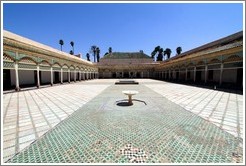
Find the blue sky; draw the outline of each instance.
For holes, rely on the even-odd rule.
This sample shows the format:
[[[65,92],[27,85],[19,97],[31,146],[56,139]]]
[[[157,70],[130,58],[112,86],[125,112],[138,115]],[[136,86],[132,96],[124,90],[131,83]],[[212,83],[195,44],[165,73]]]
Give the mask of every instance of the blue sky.
[[[111,46],[114,52],[136,52],[142,49],[146,54],[150,55],[154,48],[159,45],[164,48],[169,48],[173,51],[171,56],[175,56],[177,47],[181,46],[184,52],[207,43],[237,32],[243,30],[243,3],[154,3],[127,3],[123,4],[103,3],[97,4],[70,3],[3,3],[3,29],[10,31],[33,40],[60,50],[59,40],[63,39],[64,42],[63,51],[68,52],[72,49],[69,42],[74,40],[75,54],[81,53],[86,60],[86,54],[89,50],[91,45],[97,45],[101,51],[101,57],[106,53]]]

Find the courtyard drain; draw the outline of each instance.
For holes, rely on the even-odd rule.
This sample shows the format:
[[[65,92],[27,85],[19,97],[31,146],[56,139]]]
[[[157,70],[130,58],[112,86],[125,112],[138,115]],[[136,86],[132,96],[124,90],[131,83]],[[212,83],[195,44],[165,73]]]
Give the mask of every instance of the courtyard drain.
[[[122,155],[126,156],[129,160],[129,162],[134,163],[145,163],[147,159],[147,154],[146,156],[145,151],[141,150],[143,149],[133,147],[131,144],[127,144],[125,147],[120,150]]]

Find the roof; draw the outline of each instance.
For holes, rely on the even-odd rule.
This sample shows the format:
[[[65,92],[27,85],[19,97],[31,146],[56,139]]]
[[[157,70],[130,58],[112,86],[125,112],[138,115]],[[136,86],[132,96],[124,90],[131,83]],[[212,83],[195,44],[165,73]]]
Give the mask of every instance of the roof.
[[[151,57],[146,54],[139,52],[112,52],[112,54],[107,54],[101,59],[152,59]]]
[[[91,65],[92,65],[92,62],[89,62],[85,60],[72,55],[62,51],[55,49],[51,47],[37,42],[21,36],[5,30],[3,30],[3,37],[4,39],[8,39],[15,42],[20,43],[31,46],[32,47],[36,47],[38,49],[43,50],[54,53],[59,54],[60,59],[61,58],[73,60],[78,60],[86,64]]]
[[[238,41],[243,39],[243,31],[239,31],[241,32],[238,32],[228,36],[214,41],[198,47],[185,52],[180,54],[180,55],[175,56],[167,60],[168,61],[179,58],[195,53],[210,49],[212,48],[224,46],[228,45],[230,43],[234,43],[232,42]]]

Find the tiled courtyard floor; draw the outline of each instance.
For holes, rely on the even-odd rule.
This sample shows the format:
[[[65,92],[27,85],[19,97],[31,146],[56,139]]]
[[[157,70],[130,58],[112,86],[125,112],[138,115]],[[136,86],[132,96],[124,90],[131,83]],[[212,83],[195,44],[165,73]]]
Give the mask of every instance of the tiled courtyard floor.
[[[3,95],[3,160],[10,162],[53,162],[110,163],[141,162],[154,163],[180,162],[197,163],[204,162],[221,163],[242,162],[243,124],[243,96],[235,94],[188,86],[147,79],[138,80],[141,85],[114,85],[115,80],[105,80],[101,79],[64,85],[6,94]],[[133,97],[146,102],[135,101],[133,106],[118,106],[116,102],[128,98],[120,92],[126,89],[133,89],[141,92]]]

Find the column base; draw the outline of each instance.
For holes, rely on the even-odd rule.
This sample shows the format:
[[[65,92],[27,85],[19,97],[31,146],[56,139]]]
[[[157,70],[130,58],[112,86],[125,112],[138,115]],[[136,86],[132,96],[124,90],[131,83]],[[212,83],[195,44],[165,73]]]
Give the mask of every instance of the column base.
[[[19,92],[17,91],[20,91],[20,89],[21,88],[17,87],[16,86],[15,91]]]

